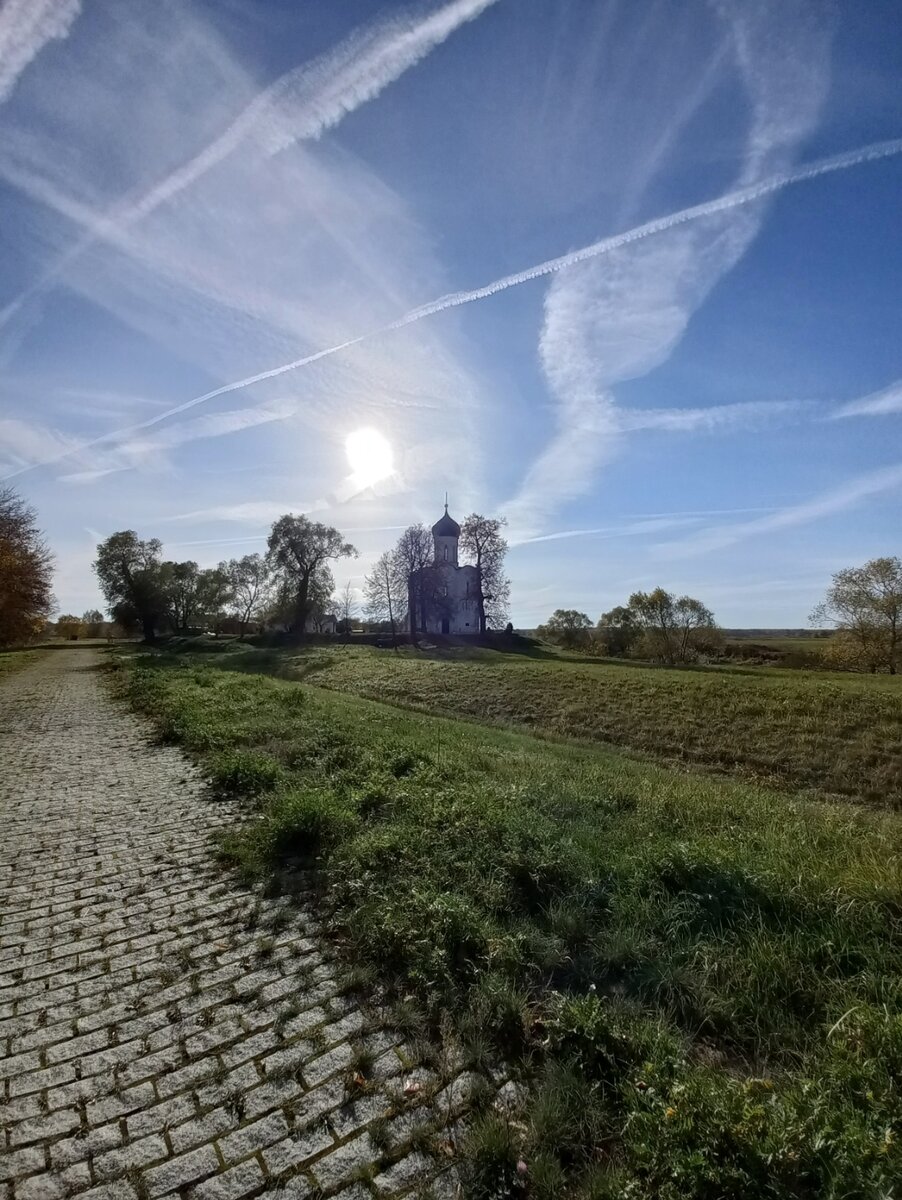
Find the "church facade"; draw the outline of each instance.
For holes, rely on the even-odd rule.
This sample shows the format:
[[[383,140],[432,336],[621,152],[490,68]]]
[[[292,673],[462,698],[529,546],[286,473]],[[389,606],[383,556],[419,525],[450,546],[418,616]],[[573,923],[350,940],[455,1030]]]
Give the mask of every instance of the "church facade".
[[[476,566],[459,564],[459,551],[460,525],[449,515],[447,502],[444,514],[432,528],[434,554],[432,564],[414,573],[409,606],[409,625],[411,630],[439,634],[474,634],[479,632],[478,577]]]

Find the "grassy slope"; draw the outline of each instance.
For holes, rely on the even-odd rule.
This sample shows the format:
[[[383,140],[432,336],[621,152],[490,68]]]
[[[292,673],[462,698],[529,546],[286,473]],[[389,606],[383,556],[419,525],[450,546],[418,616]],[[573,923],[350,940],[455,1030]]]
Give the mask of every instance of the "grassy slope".
[[[902,817],[856,806],[806,803],[744,784],[651,766],[611,751],[553,743],[456,721],[421,716],[283,681],[168,660],[130,669],[126,686],[134,703],[154,716],[164,734],[204,758],[221,790],[259,796],[259,819],[233,840],[229,852],[249,870],[266,872],[287,856],[318,853],[329,875],[331,899],[357,956],[435,1011],[451,1011],[471,1059],[503,1054],[527,1063],[534,1082],[534,1103],[520,1127],[489,1116],[475,1129],[469,1146],[473,1195],[692,1197],[879,1196],[902,1171],[902,983],[902,891],[898,869]],[[515,1164],[522,1155],[528,1164],[527,1193]]]
[[[845,795],[893,806],[902,804],[902,678],[859,676],[760,668],[668,669],[608,661],[586,662],[564,658],[537,660],[485,651],[474,657],[434,658],[410,649],[396,653],[363,646],[310,649],[303,657],[282,652],[235,652],[234,666],[258,662],[297,670],[315,684],[421,710],[519,726],[538,732],[613,743],[656,757],[736,772],[766,784]]]
[[[7,675],[24,668],[36,661],[37,652],[32,650],[16,650],[12,651],[0,651],[0,682]]]

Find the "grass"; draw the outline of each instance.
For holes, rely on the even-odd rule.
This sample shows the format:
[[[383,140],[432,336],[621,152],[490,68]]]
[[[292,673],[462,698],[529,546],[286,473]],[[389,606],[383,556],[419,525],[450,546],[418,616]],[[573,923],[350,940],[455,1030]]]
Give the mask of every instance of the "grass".
[[[515,1122],[489,1111],[470,1130],[466,1170],[470,1195],[685,1200],[725,1197],[884,1197],[902,1174],[902,885],[902,814],[845,803],[817,803],[739,781],[673,770],[594,746],[556,743],[466,722],[430,717],[284,680],[169,657],[134,660],[120,675],[120,686],[138,708],[152,715],[165,739],[182,743],[216,773],[238,753],[261,769],[246,773],[255,817],[227,839],[224,852],[249,876],[269,875],[288,860],[315,860],[322,870],[325,902],[354,959],[402,997],[415,997],[438,1029],[451,1016],[463,1054],[515,1063],[531,1083],[529,1106]]]
[[[584,661],[560,655],[538,660],[488,651],[439,657],[408,649],[395,652],[366,647],[337,647],[298,652],[246,651],[223,656],[223,664],[245,669],[276,669],[324,687],[418,710],[527,729],[538,734],[614,744],[665,761],[732,773],[770,786],[850,797],[876,804],[902,807],[902,678],[746,667],[698,669],[669,669],[610,660]]]
[[[0,682],[5,677],[25,668],[37,661],[38,652],[34,650],[14,650],[10,651],[0,651]]]

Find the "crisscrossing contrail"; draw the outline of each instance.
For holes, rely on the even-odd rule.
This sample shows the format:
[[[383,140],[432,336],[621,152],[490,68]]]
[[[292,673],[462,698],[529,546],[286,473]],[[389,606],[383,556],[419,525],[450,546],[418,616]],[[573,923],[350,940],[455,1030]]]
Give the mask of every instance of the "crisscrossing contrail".
[[[788,186],[852,167],[902,154],[902,138],[870,144],[848,152],[816,160],[793,171],[782,172],[749,186],[642,224],[624,232],[601,239],[579,249],[500,278],[478,288],[450,293],[410,310],[391,322],[310,354],[239,380],[228,383],[186,401],[141,423],[115,431],[67,450],[43,462],[24,467],[4,477],[8,479],[44,465],[49,465],[78,452],[145,429],[212,399],[282,375],[344,351],[369,339],[406,326],[443,311],[492,296],[504,290],[559,271],[686,223],[759,200]]]

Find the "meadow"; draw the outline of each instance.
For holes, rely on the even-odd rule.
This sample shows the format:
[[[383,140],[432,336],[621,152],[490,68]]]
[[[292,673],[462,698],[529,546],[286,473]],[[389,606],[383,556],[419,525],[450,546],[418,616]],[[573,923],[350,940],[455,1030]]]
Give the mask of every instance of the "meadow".
[[[155,721],[161,738],[183,745],[205,764],[217,794],[246,797],[250,820],[227,839],[222,853],[249,877],[273,877],[286,861],[307,861],[319,867],[323,900],[356,967],[356,986],[385,986],[410,1021],[451,1039],[474,1069],[509,1061],[529,1084],[529,1107],[513,1121],[488,1107],[472,1126],[464,1147],[469,1194],[474,1197],[685,1198],[886,1196],[902,1172],[902,814],[875,806],[815,800],[724,776],[678,770],[598,745],[545,739],[477,723],[426,715],[248,669],[237,654],[139,656],[121,661],[114,684]],[[393,672],[404,704],[440,696],[471,717],[466,690],[483,689],[490,717],[515,701],[538,667],[555,687],[584,687],[583,679],[643,679],[634,669],[588,676],[579,664],[430,664],[425,669],[390,653],[364,686],[392,695]],[[318,652],[305,660],[309,683],[336,685],[337,671]],[[350,687],[367,657],[349,650],[341,678]],[[504,668],[516,676],[502,693],[497,675]],[[552,703],[537,708],[553,733]],[[661,688],[677,686],[661,671]]]
[[[902,805],[902,678],[751,667],[667,668],[638,663],[553,654],[543,657],[489,650],[447,650],[425,653],[406,646],[395,651],[370,647],[338,646],[297,650],[236,650],[230,660],[236,668],[278,671],[325,687],[419,710],[526,729],[538,734],[612,744],[668,762],[735,774],[771,786],[843,796],[890,807]]]

